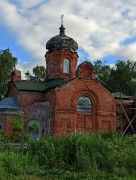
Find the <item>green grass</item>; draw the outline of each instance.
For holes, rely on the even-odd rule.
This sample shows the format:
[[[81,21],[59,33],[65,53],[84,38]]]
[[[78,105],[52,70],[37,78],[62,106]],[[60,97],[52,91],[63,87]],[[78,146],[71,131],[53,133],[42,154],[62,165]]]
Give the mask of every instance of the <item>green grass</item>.
[[[122,136],[118,134],[114,133],[97,133],[89,135],[89,134],[78,133],[76,134],[60,137],[51,136],[43,138],[37,141],[32,140],[28,142],[28,149],[18,149],[10,148],[6,146],[0,149],[0,179],[4,180],[8,179],[13,180],[17,179],[22,180],[32,179],[36,180],[47,179],[56,179],[60,180],[67,179],[75,180],[82,179],[90,179],[99,180],[103,179],[112,180],[130,180],[136,179],[136,135],[130,136]]]

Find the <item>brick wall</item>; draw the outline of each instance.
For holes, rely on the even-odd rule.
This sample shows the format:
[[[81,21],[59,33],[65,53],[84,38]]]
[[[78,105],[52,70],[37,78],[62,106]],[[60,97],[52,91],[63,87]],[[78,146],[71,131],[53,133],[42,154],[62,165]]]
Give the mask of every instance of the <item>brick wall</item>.
[[[12,96],[17,96],[18,95],[18,91],[13,81],[11,81],[9,87],[8,91],[8,95],[9,97]]]
[[[26,108],[28,107],[26,106],[30,106],[35,102],[44,101],[44,93],[39,92],[27,91],[20,91],[18,94],[18,100],[20,107],[24,110]]]
[[[1,119],[3,124],[2,128],[8,136],[12,135],[13,129],[12,130],[12,125],[10,124],[9,119],[12,118],[18,119],[18,116],[16,115],[0,115],[0,121]]]
[[[55,50],[51,52],[48,51],[45,56],[46,58],[46,62],[47,66],[46,71],[46,79],[60,78],[67,79],[74,78],[76,75],[76,68],[77,60],[78,56],[76,52],[73,52],[73,53],[67,50],[63,51],[58,51],[56,50],[55,52]],[[70,63],[70,73],[68,74],[63,72],[64,60],[65,58],[69,59]]]
[[[100,131],[114,131],[115,129],[115,112],[114,99],[112,95],[98,80],[94,79],[86,79],[78,78],[74,80],[73,80],[59,88],[56,88],[56,104],[55,108],[54,127],[54,133],[58,135],[65,134],[72,132],[83,131],[91,133],[91,132]],[[90,98],[92,102],[93,108],[92,112],[90,113],[81,113],[77,112],[77,102],[79,97],[81,97],[82,96],[86,96]]]

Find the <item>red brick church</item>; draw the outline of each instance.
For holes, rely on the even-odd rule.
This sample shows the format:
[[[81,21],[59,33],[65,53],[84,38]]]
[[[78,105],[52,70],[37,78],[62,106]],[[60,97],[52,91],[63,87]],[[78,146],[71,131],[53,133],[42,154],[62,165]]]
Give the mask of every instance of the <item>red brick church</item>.
[[[17,70],[13,71],[11,75],[12,79],[9,88],[7,98],[0,101],[0,128],[10,135],[12,132],[12,128],[10,124],[7,120],[9,116],[18,117],[19,113],[23,112],[25,123],[25,129],[29,134],[29,127],[36,123],[39,129],[32,134],[32,135],[36,137],[43,135],[63,135],[80,131],[91,133],[98,131],[102,132],[115,131],[116,127],[116,101],[111,91],[107,88],[105,84],[100,81],[92,64],[86,61],[81,64],[77,67],[78,55],[76,51],[78,47],[77,42],[71,38],[65,35],[65,29],[63,25],[61,25],[59,35],[54,36],[47,42],[46,47],[47,51],[45,55],[46,65],[46,81],[33,81],[21,80],[21,72]]]

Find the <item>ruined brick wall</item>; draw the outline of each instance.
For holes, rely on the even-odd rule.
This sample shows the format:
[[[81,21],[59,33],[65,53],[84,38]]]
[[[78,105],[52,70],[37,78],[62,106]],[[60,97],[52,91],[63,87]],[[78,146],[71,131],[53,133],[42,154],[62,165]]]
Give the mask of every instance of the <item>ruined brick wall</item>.
[[[49,102],[49,103],[53,109],[55,108],[56,96],[56,94],[55,89],[51,89],[46,92],[45,93],[44,100]]]
[[[28,121],[32,119],[31,112],[32,114],[34,110],[35,112],[35,109],[32,109],[31,106],[36,102],[43,102],[44,100],[44,94],[43,94],[40,92],[24,91],[20,91],[18,94],[17,100],[18,98],[19,105],[24,115],[25,121],[25,123],[26,125]]]
[[[30,91],[17,91],[16,87],[15,87],[14,83],[12,83],[10,88],[9,89],[8,96],[16,96],[20,107],[22,112],[23,112],[25,123],[25,131],[27,131],[27,125],[30,120],[36,120],[40,122],[41,129],[40,130],[40,134],[51,134],[52,130],[52,117],[54,113],[53,112],[53,108],[51,107],[54,107],[56,99],[55,98],[55,94],[52,92],[55,90],[51,90],[46,93]],[[4,129],[8,134],[12,134],[12,129],[10,125],[7,121],[7,117],[5,115],[4,118]],[[43,131],[45,132],[42,132]]]
[[[23,92],[19,92],[18,98],[19,104],[23,113],[24,113],[25,123],[25,129],[27,132],[27,126],[28,122],[32,120],[36,120],[39,121],[40,125],[40,134],[51,134],[52,130],[51,126],[52,112],[52,108],[48,101],[47,97],[45,100],[45,94],[40,92],[25,91]]]
[[[27,106],[31,106],[34,102],[44,101],[44,93],[40,92],[28,91],[20,91],[18,94],[17,100],[18,98],[19,105],[22,109],[23,110],[27,108]]]
[[[74,80],[73,80],[59,88],[56,88],[56,103],[55,110],[54,129],[54,133],[58,135],[65,134],[72,132],[83,131],[87,132],[106,131],[114,131],[115,129],[115,112],[114,99],[111,93],[99,82],[95,79],[78,78]],[[79,97],[81,97],[82,96],[86,96],[90,98],[92,102],[93,107],[92,112],[88,113],[81,113],[77,112],[77,102]]]
[[[18,116],[16,115],[0,115],[0,119],[2,122],[3,123],[2,130],[6,131],[5,132],[8,136],[12,135],[13,131],[12,126],[9,121],[10,118],[13,118],[18,119]]]
[[[50,123],[52,124],[50,124],[51,128],[51,133],[54,134],[54,123],[55,115],[56,109],[55,111],[56,99],[56,93],[55,89],[52,89],[48,90],[45,94],[45,101],[49,102],[50,105],[52,109],[50,116],[51,117],[50,121],[51,119]]]
[[[18,91],[13,81],[11,81],[9,86],[8,93],[8,97],[13,96],[17,96],[18,95]]]

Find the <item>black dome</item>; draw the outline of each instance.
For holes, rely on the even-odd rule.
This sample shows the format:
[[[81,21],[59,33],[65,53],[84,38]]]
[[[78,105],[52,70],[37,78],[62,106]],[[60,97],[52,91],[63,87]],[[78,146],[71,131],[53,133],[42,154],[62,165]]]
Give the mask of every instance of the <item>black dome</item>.
[[[50,51],[51,50],[56,50],[54,49],[59,50],[65,50],[67,49],[73,52],[75,52],[77,50],[78,46],[77,42],[75,41],[71,38],[66,36],[65,33],[65,29],[62,24],[60,28],[59,27],[60,31],[60,34],[53,37],[48,41],[47,41],[46,45],[46,49]]]

